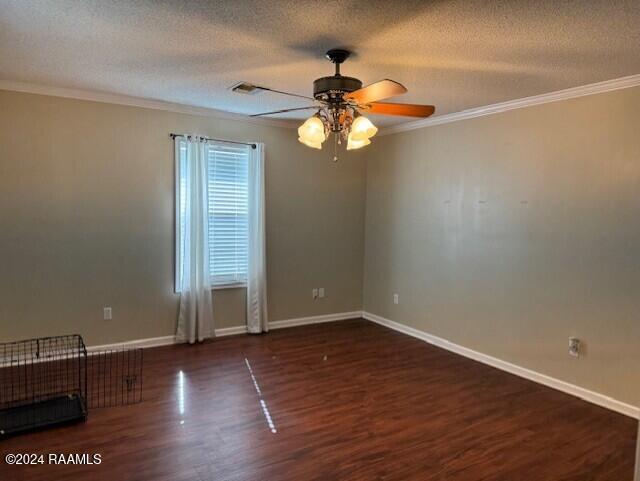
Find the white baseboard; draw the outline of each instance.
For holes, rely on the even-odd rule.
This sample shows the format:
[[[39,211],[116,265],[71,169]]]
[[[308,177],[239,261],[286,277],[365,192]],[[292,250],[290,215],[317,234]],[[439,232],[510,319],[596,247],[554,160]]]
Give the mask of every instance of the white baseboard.
[[[362,311],[353,311],[347,312],[290,319],[270,322],[268,327],[273,330],[291,327],[350,319],[362,318]],[[173,336],[164,336],[162,337],[148,338],[109,344],[98,345],[87,347],[87,352],[92,352],[104,350],[126,348],[147,348],[164,346],[182,343]],[[234,335],[243,334],[247,332],[246,326],[233,326],[214,330],[217,337],[222,337]]]
[[[351,312],[347,312],[297,318],[269,322],[269,329],[272,330],[299,326],[344,320],[362,318],[362,311],[353,311]],[[234,327],[215,329],[216,337],[222,337],[247,333],[247,329],[246,326],[234,326]]]
[[[171,335],[172,336],[167,336],[134,340],[122,342],[101,345],[87,346],[87,351],[88,353],[105,350],[125,348],[148,348],[165,346],[175,344],[176,342],[175,336]]]
[[[521,377],[555,389],[616,412],[635,418],[640,419],[640,407],[634,406],[601,394],[513,364],[503,360],[478,352],[425,332],[382,317],[368,312],[364,311],[362,317],[368,320],[397,331],[422,340],[426,342],[449,351]]]
[[[148,348],[159,347],[183,343],[174,336],[167,336],[152,338],[140,339],[109,344],[90,346],[87,347],[87,353],[106,350],[128,348]],[[246,326],[234,326],[234,327],[215,329],[216,337],[221,337],[239,334],[246,333]]]
[[[312,316],[269,322],[269,329],[278,329],[313,324],[360,318],[362,317],[362,311],[354,311],[350,312],[346,312],[324,315]]]
[[[232,327],[215,329],[215,337],[222,337],[241,334],[246,334],[247,330],[246,326],[234,326]]]

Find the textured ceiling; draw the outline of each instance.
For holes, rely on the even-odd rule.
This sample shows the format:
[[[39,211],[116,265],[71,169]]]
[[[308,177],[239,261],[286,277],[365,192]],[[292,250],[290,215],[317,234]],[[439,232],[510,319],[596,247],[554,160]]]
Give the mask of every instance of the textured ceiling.
[[[314,78],[332,74],[332,66],[322,55],[331,47],[348,47],[355,52],[343,67],[343,74],[360,78],[366,84],[386,77],[399,81],[410,91],[395,101],[434,104],[442,114],[640,73],[640,0],[578,1],[490,1],[484,0],[428,1],[351,0],[343,1],[142,1],[0,0],[0,80],[109,92],[243,113],[249,113],[305,105],[305,101],[264,92],[249,96],[232,93],[227,88],[241,80],[310,96]],[[390,124],[412,119],[388,118],[380,124]]]

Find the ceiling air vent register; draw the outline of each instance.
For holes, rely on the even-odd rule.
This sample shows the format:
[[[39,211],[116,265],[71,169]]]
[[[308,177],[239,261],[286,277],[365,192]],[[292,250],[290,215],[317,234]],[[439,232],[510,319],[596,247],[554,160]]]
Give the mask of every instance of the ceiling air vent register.
[[[254,85],[251,84],[247,82],[239,82],[230,88],[233,92],[243,94],[252,94],[256,93],[259,89]]]

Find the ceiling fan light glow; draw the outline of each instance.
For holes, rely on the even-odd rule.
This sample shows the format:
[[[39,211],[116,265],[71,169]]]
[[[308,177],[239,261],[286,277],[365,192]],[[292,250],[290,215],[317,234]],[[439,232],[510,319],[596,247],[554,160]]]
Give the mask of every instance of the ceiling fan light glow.
[[[355,150],[366,146],[372,143],[369,139],[359,140],[355,140],[353,139],[351,133],[348,137],[348,140],[346,149],[349,150]]]
[[[304,144],[311,146],[309,143],[316,144],[320,144],[326,140],[325,130],[323,122],[319,117],[314,115],[306,120],[298,129],[299,138]],[[321,147],[313,147],[317,149]]]
[[[322,147],[322,143],[320,142],[316,142],[300,137],[299,136],[298,141],[307,146],[316,149],[321,149]]]
[[[356,118],[353,122],[349,136],[353,141],[361,141],[366,140],[372,137],[376,134],[378,130],[369,119],[361,115]]]

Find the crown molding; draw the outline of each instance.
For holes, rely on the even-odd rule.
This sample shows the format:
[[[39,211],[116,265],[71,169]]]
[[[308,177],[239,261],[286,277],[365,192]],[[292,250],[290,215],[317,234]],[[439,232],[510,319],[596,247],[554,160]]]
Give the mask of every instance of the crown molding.
[[[298,125],[293,121],[278,119],[256,118],[246,115],[208,108],[151,99],[105,92],[49,86],[20,82],[0,80],[0,90],[4,90],[18,92],[90,101],[159,110],[185,114],[202,116],[261,125],[266,125],[287,128],[294,128]]]
[[[388,135],[448,123],[489,115],[521,108],[580,97],[633,87],[640,86],[640,74],[615,79],[571,88],[549,93],[503,102],[419,120],[382,128],[378,135]]]
[[[296,121],[278,119],[256,118],[241,114],[203,107],[105,92],[49,86],[20,82],[0,80],[0,90],[4,90],[122,105],[159,110],[192,115],[205,116],[220,119],[292,129],[297,127]],[[640,86],[640,74],[629,76],[543,94],[498,103],[386,127],[381,127],[378,136],[382,136],[499,113],[521,108],[633,87]]]

